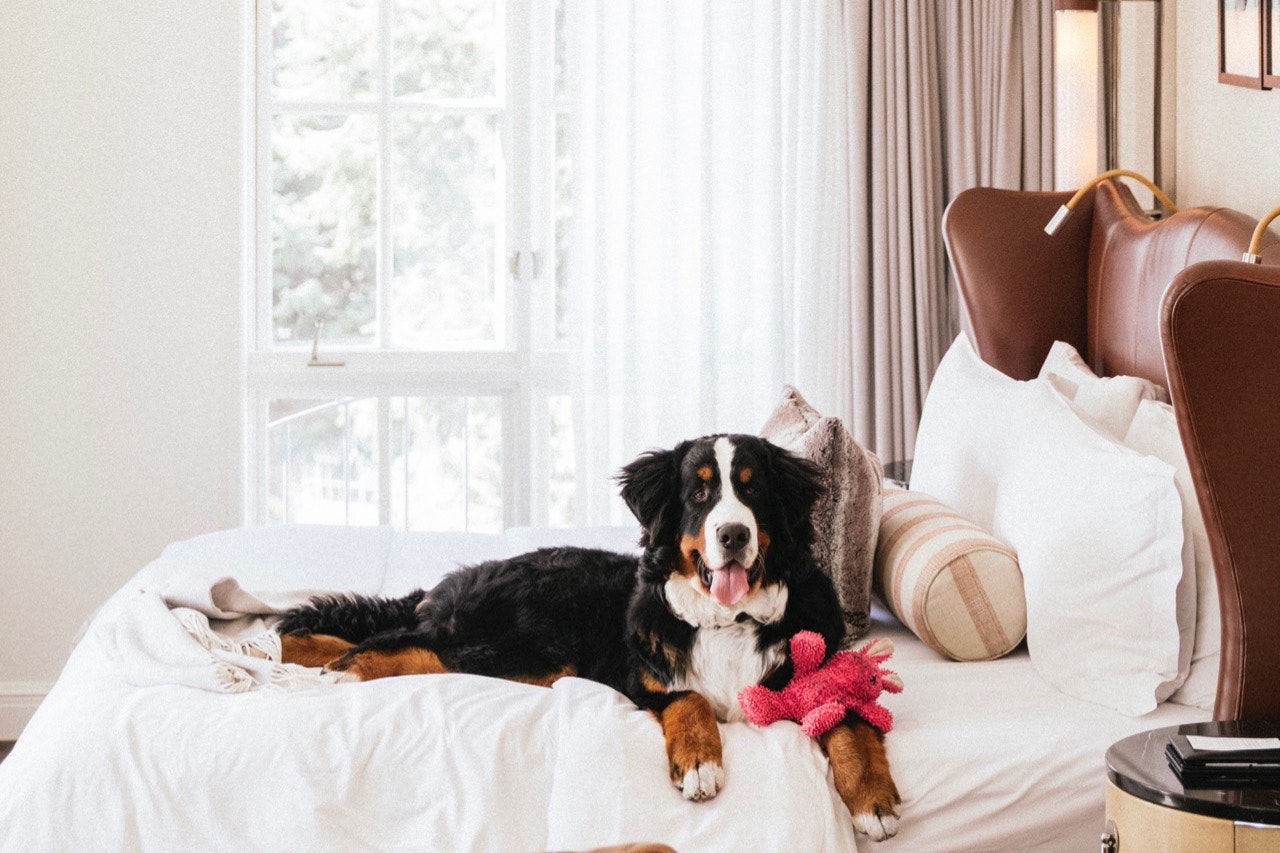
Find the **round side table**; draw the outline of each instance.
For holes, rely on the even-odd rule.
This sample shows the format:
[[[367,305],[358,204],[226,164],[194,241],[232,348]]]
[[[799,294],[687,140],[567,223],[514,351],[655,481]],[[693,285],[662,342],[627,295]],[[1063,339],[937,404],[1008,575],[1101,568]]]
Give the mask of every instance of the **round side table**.
[[[1102,849],[1114,853],[1212,853],[1232,851],[1280,851],[1280,790],[1262,787],[1184,788],[1165,758],[1165,747],[1171,734],[1247,737],[1280,737],[1280,723],[1230,722],[1192,724],[1153,730],[1122,739],[1107,750],[1106,832],[1103,836]]]

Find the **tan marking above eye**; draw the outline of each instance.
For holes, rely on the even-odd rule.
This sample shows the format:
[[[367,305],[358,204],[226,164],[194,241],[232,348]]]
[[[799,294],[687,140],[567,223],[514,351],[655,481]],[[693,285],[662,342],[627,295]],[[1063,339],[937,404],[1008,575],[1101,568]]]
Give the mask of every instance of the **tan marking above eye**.
[[[713,468],[709,465],[702,465],[696,470],[697,477],[704,482],[708,482],[712,479],[713,473]]]
[[[739,474],[739,481],[745,485],[751,482],[753,475],[753,469],[749,468],[743,468]]]

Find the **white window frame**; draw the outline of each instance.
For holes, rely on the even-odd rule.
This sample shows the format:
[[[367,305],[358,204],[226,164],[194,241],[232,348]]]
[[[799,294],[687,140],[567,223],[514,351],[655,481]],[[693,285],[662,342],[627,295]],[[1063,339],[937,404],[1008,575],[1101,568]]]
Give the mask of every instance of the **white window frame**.
[[[550,462],[548,397],[569,393],[569,356],[546,323],[554,323],[555,265],[555,116],[568,108],[554,95],[554,4],[535,0],[505,1],[506,60],[499,59],[496,104],[502,109],[501,140],[505,163],[506,221],[497,224],[497,270],[504,271],[496,296],[503,309],[500,345],[488,350],[448,351],[391,350],[367,345],[330,348],[320,338],[320,360],[342,362],[342,367],[310,367],[311,344],[280,346],[273,339],[271,132],[273,116],[305,107],[275,102],[271,84],[271,3],[261,0],[251,9],[254,49],[250,54],[249,81],[253,167],[248,174],[246,229],[255,252],[247,264],[245,304],[244,516],[247,523],[266,523],[268,502],[268,400],[287,398],[336,400],[347,397],[378,397],[381,401],[380,422],[385,424],[389,398],[407,396],[498,396],[502,398],[503,527],[547,524]],[[381,121],[379,169],[379,330],[385,332],[391,244],[389,193],[383,192],[390,162],[390,138],[385,117]],[[381,0],[379,15],[379,96],[366,106],[383,117],[396,108],[390,95],[390,0]],[[380,521],[391,524],[389,429],[380,429]],[[349,102],[305,104],[306,111],[353,112]],[[440,99],[424,99],[424,103],[455,109],[456,105]]]

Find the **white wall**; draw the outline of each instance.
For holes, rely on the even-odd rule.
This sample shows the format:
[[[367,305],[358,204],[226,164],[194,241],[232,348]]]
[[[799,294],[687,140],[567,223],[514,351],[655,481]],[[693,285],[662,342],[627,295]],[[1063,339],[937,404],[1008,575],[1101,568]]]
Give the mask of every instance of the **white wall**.
[[[1280,203],[1280,90],[1258,91],[1217,83],[1217,4],[1204,0],[1181,0],[1177,3],[1176,138],[1177,201],[1180,206],[1223,205],[1235,208],[1259,218]]]
[[[212,0],[122,3],[105,0],[45,0],[3,3],[0,48],[0,739],[11,738],[65,661],[77,628],[99,602],[172,540],[239,522],[239,365],[242,34],[240,3]]]

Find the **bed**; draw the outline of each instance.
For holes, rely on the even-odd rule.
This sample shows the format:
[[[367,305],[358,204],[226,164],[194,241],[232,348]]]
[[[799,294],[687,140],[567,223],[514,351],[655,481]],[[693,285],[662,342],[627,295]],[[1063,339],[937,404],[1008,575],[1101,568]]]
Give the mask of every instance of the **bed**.
[[[663,743],[657,723],[605,687],[568,677],[547,688],[461,675],[415,676],[341,685],[271,661],[270,616],[314,590],[396,594],[427,584],[457,565],[555,543],[634,549],[637,529],[510,530],[500,535],[409,533],[380,529],[284,526],[229,530],[173,544],[118,591],[88,622],[61,676],[0,769],[0,849],[584,850],[623,842],[664,842],[682,850],[1080,850],[1096,845],[1103,819],[1103,752],[1114,740],[1145,729],[1210,719],[1280,716],[1280,641],[1267,624],[1280,592],[1269,576],[1280,548],[1280,453],[1256,436],[1280,434],[1280,346],[1280,271],[1220,260],[1239,256],[1253,225],[1242,213],[1198,208],[1149,224],[1124,188],[1104,182],[1054,239],[1038,232],[1066,195],[973,189],[953,201],[943,225],[963,303],[965,332],[981,359],[1016,381],[1035,377],[1055,341],[1071,343],[1100,375],[1134,374],[1169,387],[1212,549],[1221,604],[1221,660],[1214,707],[1165,702],[1136,717],[1066,694],[1041,677],[1024,643],[994,660],[959,663],[938,654],[881,605],[873,608],[868,636],[892,638],[904,693],[884,699],[895,717],[887,751],[903,800],[900,833],[879,845],[854,834],[820,750],[792,724],[723,726],[728,784],[712,802],[688,803],[666,782]],[[1271,238],[1263,255],[1280,257]]]

